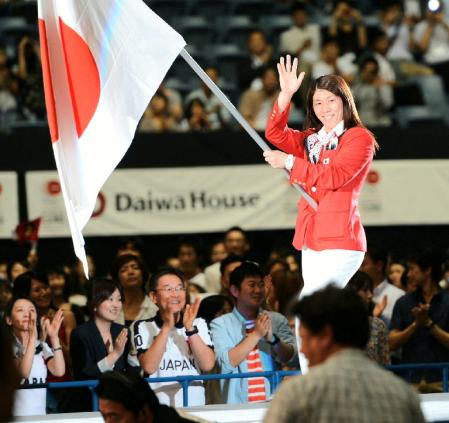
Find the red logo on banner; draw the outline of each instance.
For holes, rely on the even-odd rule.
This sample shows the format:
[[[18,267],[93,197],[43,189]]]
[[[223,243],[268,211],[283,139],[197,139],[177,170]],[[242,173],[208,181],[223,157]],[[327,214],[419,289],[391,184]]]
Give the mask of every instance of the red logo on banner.
[[[92,214],[92,218],[95,218],[101,215],[104,211],[106,207],[106,200],[104,195],[100,190],[100,192],[97,198],[96,208],[94,210]]]
[[[54,181],[49,181],[47,184],[47,191],[50,195],[54,196],[60,194],[61,190],[60,182],[52,180]]]
[[[380,176],[378,172],[374,170],[370,170],[367,176],[367,182],[371,184],[375,184],[379,182],[380,178]]]

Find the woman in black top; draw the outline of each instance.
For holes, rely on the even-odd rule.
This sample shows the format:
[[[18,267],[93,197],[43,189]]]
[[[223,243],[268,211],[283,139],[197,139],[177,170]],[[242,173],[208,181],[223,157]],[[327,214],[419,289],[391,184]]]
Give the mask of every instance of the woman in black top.
[[[128,336],[128,331],[124,326],[114,322],[121,311],[123,299],[122,289],[118,283],[106,278],[94,281],[92,299],[90,305],[92,319],[90,321],[78,327],[72,332],[71,341],[71,350],[74,378],[79,379],[96,379],[103,373],[109,370],[125,370],[126,366],[129,347]]]

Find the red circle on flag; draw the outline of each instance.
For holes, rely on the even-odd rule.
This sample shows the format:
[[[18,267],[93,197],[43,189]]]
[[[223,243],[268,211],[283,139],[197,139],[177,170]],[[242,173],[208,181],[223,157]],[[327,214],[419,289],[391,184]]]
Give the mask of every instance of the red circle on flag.
[[[367,179],[368,183],[373,184],[375,184],[379,182],[380,178],[380,176],[378,172],[374,170],[370,170],[367,176]]]
[[[92,214],[92,218],[95,218],[101,215],[104,211],[106,207],[106,200],[104,195],[101,191],[98,195],[97,200],[97,205],[98,205],[95,209]]]
[[[47,184],[47,192],[52,196],[60,194],[61,190],[61,187],[59,182],[54,180],[53,181],[49,181]]]

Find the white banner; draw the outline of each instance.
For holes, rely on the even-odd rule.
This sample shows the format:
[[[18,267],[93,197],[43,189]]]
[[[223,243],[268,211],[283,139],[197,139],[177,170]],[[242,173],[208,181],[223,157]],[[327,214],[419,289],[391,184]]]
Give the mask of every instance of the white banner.
[[[18,192],[17,175],[15,172],[0,172],[0,238],[8,238],[10,239],[14,237],[14,230],[18,224],[19,214]]]
[[[248,230],[294,229],[299,194],[291,187],[281,171],[272,169],[265,165],[244,165],[240,166],[226,166],[149,169],[121,169],[114,172],[101,191],[94,214],[84,231],[85,236],[149,234],[169,234],[224,231],[231,226],[238,225]],[[359,202],[364,225],[423,224],[449,224],[449,160],[408,161],[375,161]],[[26,174],[27,200],[30,219],[41,216],[43,220],[40,233],[42,237],[55,237],[70,236],[56,172],[43,172],[30,172]]]
[[[363,224],[368,225],[447,224],[449,224],[449,160],[386,160],[384,161],[374,161],[361,195],[360,208]]]

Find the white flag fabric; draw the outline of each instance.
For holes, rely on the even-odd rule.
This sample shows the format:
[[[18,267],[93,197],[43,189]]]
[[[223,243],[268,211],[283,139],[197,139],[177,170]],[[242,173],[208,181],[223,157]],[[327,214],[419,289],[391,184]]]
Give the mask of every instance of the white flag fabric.
[[[102,186],[124,155],[132,142],[137,125],[151,98],[156,91],[173,62],[185,45],[184,39],[140,0],[38,0],[39,26],[45,97],[52,144],[76,255],[82,261],[87,274],[87,262],[84,247],[84,240],[81,232],[93,212],[98,194]]]

